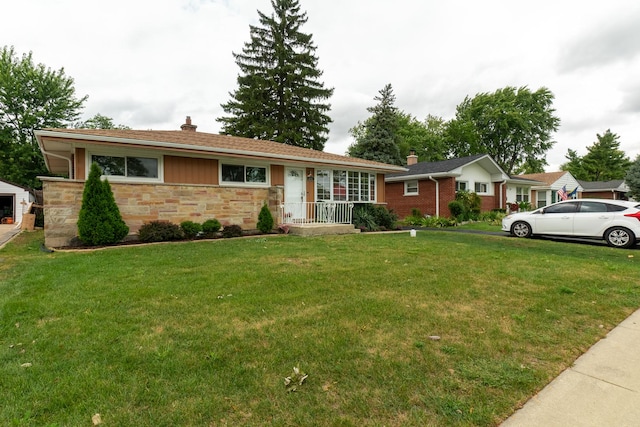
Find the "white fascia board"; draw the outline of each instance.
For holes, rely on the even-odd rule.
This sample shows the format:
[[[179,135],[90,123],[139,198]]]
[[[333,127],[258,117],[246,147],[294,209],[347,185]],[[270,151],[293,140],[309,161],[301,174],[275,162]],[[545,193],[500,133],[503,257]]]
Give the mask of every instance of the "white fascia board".
[[[431,178],[454,177],[458,177],[462,175],[448,172],[441,172],[439,173],[427,174],[405,175],[397,177],[385,177],[385,182],[396,182],[416,180],[427,180]]]

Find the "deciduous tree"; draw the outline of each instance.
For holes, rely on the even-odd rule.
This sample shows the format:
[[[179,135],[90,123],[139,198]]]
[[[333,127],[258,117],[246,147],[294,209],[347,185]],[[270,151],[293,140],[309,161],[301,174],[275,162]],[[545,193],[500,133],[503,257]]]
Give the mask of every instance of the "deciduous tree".
[[[312,41],[312,35],[303,33],[300,28],[307,22],[306,12],[301,12],[298,0],[270,0],[274,11],[270,16],[258,11],[260,26],[250,26],[251,41],[245,43],[242,53],[233,54],[241,72],[237,79],[238,87],[231,95],[231,100],[221,106],[228,116],[217,119],[222,123],[222,133],[231,135],[275,141],[297,146],[322,150],[328,137],[330,118],[326,113],[331,109],[327,102],[334,90],[326,88],[319,80],[323,73],[318,68],[318,59],[315,55],[316,48]]]
[[[34,134],[34,129],[53,127],[57,128],[65,127],[77,119],[87,96],[76,98],[73,79],[65,75],[64,68],[54,71],[41,64],[34,64],[31,52],[18,57],[13,47],[5,47],[0,50],[0,176],[18,184],[35,188],[40,187],[42,183],[35,177],[48,174],[41,152],[38,147]]]
[[[624,152],[619,149],[620,144],[619,140],[619,136],[607,130],[603,135],[597,134],[597,140],[591,146],[587,147],[587,154],[581,157],[573,150],[569,149],[566,157],[569,161],[561,166],[562,170],[569,171],[575,178],[587,181],[606,181],[624,179],[625,175],[631,164],[631,162]]]
[[[551,138],[552,133],[556,131],[560,122],[552,106],[554,95],[545,87],[533,92],[526,87],[506,87],[493,93],[479,93],[473,98],[466,97],[462,103],[457,106],[455,118],[450,121],[447,128],[447,138],[452,155],[457,157],[479,154],[490,154],[504,171],[510,174],[524,172],[531,173],[544,171],[546,152],[556,143]]]
[[[77,129],[120,129],[127,130],[132,128],[127,126],[119,124],[118,125],[114,124],[113,119],[107,116],[97,113],[96,115],[84,121],[74,123],[73,127]]]

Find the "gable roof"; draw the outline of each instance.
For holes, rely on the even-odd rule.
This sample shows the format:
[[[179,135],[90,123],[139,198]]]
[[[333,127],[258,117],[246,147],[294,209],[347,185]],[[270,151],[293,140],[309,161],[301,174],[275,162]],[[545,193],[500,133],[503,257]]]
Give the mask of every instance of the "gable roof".
[[[416,179],[434,177],[460,176],[462,173],[462,168],[474,163],[478,163],[493,174],[500,174],[503,179],[508,179],[508,177],[495,161],[487,154],[475,155],[433,162],[422,162],[407,166],[408,171],[387,175],[385,181],[389,182],[402,181],[409,179]]]
[[[525,174],[516,176],[513,178],[519,178],[531,180],[538,181],[542,183],[550,185],[554,183],[560,179],[569,172],[565,171],[559,171],[557,172],[540,173],[532,174]]]
[[[20,185],[17,184],[7,180],[0,178],[0,183],[4,183],[7,188],[10,187],[15,187],[16,189],[20,189],[29,192],[30,194],[33,190],[27,187]]]
[[[167,152],[236,157],[318,164],[330,166],[359,168],[384,172],[392,172],[405,171],[403,167],[362,159],[344,156],[270,141],[192,131],[171,131],[104,129],[45,129],[35,131],[36,138],[45,158],[46,165],[52,173],[67,173],[75,146],[103,145],[143,149],[160,150]]]
[[[578,180],[579,184],[583,187],[583,192],[611,191],[616,191],[625,192],[630,191],[624,180],[598,181],[591,182],[582,180]]]

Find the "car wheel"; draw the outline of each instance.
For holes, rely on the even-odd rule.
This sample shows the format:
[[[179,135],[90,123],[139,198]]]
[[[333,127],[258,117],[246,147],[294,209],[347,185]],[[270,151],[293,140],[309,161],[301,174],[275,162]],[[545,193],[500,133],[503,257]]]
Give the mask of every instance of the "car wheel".
[[[513,224],[511,228],[511,234],[517,237],[526,238],[530,237],[532,233],[531,226],[527,223],[522,221],[518,221]]]
[[[620,248],[627,248],[635,244],[635,236],[631,231],[626,228],[622,227],[614,227],[606,230],[604,237],[608,245],[613,247]]]

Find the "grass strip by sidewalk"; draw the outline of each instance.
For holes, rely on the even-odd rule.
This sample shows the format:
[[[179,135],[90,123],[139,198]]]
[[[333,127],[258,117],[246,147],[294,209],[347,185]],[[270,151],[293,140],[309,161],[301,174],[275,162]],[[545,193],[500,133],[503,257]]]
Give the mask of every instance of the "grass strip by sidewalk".
[[[407,233],[304,238],[281,236],[127,247],[90,252],[40,252],[42,233],[24,233],[0,251],[0,367],[2,374],[0,420],[7,425],[41,426],[87,425],[98,412],[105,425],[165,426],[184,425],[270,425],[403,426],[496,425],[640,305],[637,250],[617,250],[599,246],[456,233],[419,231],[414,239]],[[309,375],[296,392],[288,393],[283,382],[296,366]]]

